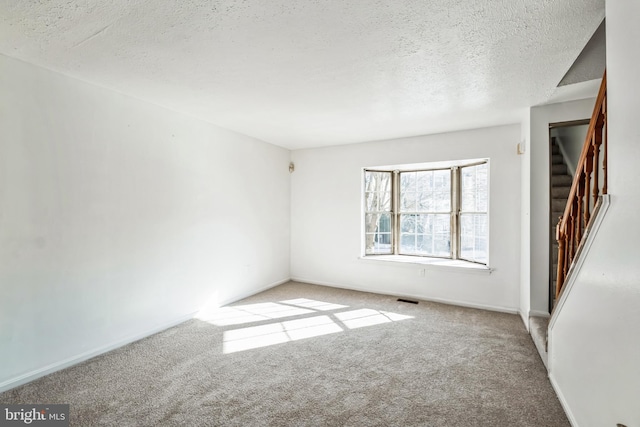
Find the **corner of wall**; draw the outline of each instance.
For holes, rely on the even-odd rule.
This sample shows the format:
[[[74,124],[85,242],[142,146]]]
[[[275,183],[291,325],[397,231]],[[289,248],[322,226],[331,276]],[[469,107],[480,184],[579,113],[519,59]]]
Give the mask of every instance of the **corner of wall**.
[[[521,141],[524,145],[524,152],[520,155],[521,165],[521,187],[520,191],[521,201],[521,205],[520,226],[521,230],[520,249],[520,284],[519,288],[520,296],[520,303],[519,312],[528,331],[529,329],[528,315],[530,308],[530,280],[531,246],[530,209],[531,185],[531,156],[530,152],[531,138],[530,127],[531,129],[531,109],[528,108],[522,112],[521,131]]]

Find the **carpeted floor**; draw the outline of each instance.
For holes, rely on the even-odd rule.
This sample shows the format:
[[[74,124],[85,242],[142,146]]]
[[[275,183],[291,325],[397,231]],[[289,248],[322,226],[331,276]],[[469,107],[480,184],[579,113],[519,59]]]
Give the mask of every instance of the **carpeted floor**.
[[[72,426],[463,426],[565,427],[570,425],[547,378],[545,370],[533,344],[518,316],[420,301],[419,305],[397,302],[398,298],[290,282],[204,316],[204,320],[194,320],[0,395],[0,403],[70,403]]]

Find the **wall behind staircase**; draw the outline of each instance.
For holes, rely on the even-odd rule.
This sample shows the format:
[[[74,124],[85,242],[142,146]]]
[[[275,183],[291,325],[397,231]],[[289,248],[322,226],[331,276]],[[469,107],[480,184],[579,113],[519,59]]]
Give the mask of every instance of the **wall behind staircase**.
[[[522,178],[530,184],[525,190],[523,197],[529,197],[530,219],[530,234],[524,237],[530,248],[530,273],[528,287],[530,294],[530,314],[537,315],[548,314],[549,290],[550,238],[550,197],[549,124],[554,123],[586,119],[590,119],[595,102],[594,97],[581,100],[551,104],[530,108],[530,147],[525,154],[523,161],[530,162],[530,175]]]
[[[556,137],[556,139],[560,148],[571,175],[575,175],[575,170],[578,163],[585,140],[588,129],[588,125],[575,125],[577,126],[558,127],[551,130],[551,137]]]
[[[640,364],[640,264],[639,259],[640,223],[637,216],[640,211],[640,170],[638,163],[640,156],[640,129],[637,125],[640,106],[639,90],[640,58],[637,54],[637,41],[640,37],[640,3],[607,1],[606,5],[607,27],[608,128],[609,148],[609,189],[611,204],[600,229],[562,309],[558,313],[549,334],[550,344],[549,350],[550,376],[575,426],[588,427],[615,426],[617,422],[630,427],[640,427]]]

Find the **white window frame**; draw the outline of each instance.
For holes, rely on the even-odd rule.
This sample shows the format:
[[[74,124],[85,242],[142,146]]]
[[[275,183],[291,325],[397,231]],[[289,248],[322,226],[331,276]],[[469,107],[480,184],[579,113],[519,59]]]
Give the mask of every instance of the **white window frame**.
[[[489,219],[490,191],[489,184],[490,180],[489,159],[475,159],[463,161],[415,165],[403,165],[363,168],[363,190],[362,219],[363,223],[362,234],[362,257],[371,259],[390,256],[408,259],[448,259],[456,261],[462,261],[484,266],[489,266]],[[450,252],[448,256],[427,255],[419,254],[402,254],[400,248],[400,215],[410,215],[412,212],[401,212],[400,205],[400,185],[401,173],[436,171],[438,170],[450,170],[451,174],[450,198],[451,196],[450,211],[445,213],[450,214]],[[366,230],[366,217],[367,213],[365,179],[368,172],[390,173],[391,183],[391,208],[389,212],[391,220],[391,252],[367,253]],[[462,211],[461,190],[462,186],[461,177],[461,170],[466,167],[476,166],[487,163],[487,202],[486,211]],[[472,214],[486,215],[487,220],[486,249],[487,247],[486,262],[479,261],[461,256],[461,215]],[[430,212],[424,214],[436,214]]]

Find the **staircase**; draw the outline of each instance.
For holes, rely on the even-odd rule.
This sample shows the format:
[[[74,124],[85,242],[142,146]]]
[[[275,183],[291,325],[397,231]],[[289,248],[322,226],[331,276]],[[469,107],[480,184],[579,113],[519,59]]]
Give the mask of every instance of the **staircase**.
[[[545,367],[548,369],[548,359],[547,336],[548,327],[550,319],[549,317],[537,316],[531,316],[529,319],[529,331],[535,346]]]
[[[550,179],[551,187],[551,210],[552,214],[550,223],[551,227],[550,232],[550,248],[552,255],[553,262],[552,269],[550,273],[553,283],[553,290],[556,290],[558,254],[558,243],[556,240],[556,226],[565,209],[573,180],[573,176],[568,173],[567,167],[555,137],[552,138],[551,153],[551,175]]]
[[[598,227],[609,203],[607,169],[607,106],[606,71],[602,81],[579,160],[576,165],[575,177],[570,176],[556,138],[551,139],[551,174],[550,178],[551,208],[550,250],[553,267],[550,272],[551,276],[550,282],[554,289],[550,289],[550,297],[551,317],[543,316],[529,315],[529,330],[543,362],[547,366],[547,333],[563,304],[568,299],[571,287],[576,285],[573,267],[580,264],[575,261],[580,259],[584,245],[590,245],[588,240],[593,238],[592,227]],[[567,292],[563,291],[566,284]]]
[[[551,300],[551,307],[555,306],[555,291],[557,278],[558,248],[558,244],[556,240],[556,227],[560,218],[563,214],[565,209],[573,180],[573,177],[568,173],[568,169],[555,137],[553,136],[551,146],[551,175],[550,179],[551,199],[551,208],[550,249],[553,261],[550,274],[553,286],[550,290]],[[547,330],[549,322],[549,317],[537,316],[530,316],[530,333],[544,365],[547,366]]]

